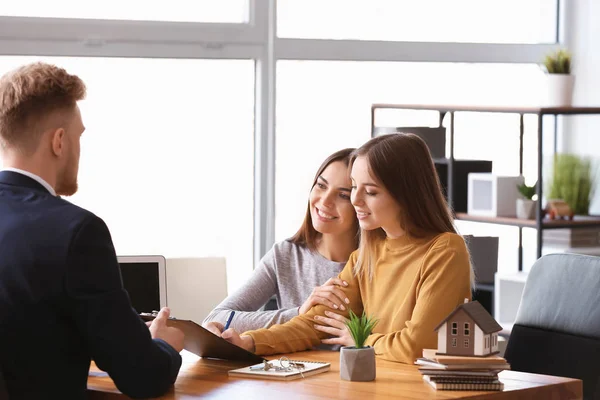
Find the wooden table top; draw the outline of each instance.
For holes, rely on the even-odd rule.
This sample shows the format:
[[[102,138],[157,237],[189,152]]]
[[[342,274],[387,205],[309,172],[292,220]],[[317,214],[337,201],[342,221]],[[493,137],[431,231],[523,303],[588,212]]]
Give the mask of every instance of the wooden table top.
[[[284,400],[299,399],[381,399],[395,398],[410,399],[458,399],[462,398],[490,400],[513,399],[582,399],[582,384],[580,380],[511,371],[500,372],[500,379],[505,385],[504,391],[489,392],[469,391],[437,391],[424,382],[416,366],[403,364],[377,359],[377,376],[374,382],[350,382],[341,380],[339,374],[339,352],[309,351],[288,355],[291,359],[300,360],[327,361],[331,363],[331,370],[302,379],[287,381],[281,381],[245,378],[229,378],[227,371],[241,366],[230,361],[202,359],[183,350],[183,364],[174,386],[162,399],[222,398],[227,400],[238,399],[279,399]],[[88,380],[88,396],[90,400],[120,399],[129,398],[119,392],[110,378],[92,363]]]

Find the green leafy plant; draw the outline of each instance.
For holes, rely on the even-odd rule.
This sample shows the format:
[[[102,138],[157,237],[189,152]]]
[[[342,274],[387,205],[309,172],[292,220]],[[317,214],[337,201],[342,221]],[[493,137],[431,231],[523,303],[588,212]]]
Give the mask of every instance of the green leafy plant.
[[[532,200],[533,198],[536,194],[536,189],[537,183],[532,186],[528,186],[524,183],[517,186],[518,190],[520,193],[525,199]]]
[[[364,344],[366,340],[371,333],[374,328],[379,321],[372,317],[367,316],[364,311],[361,317],[358,317],[351,309],[349,313],[349,318],[346,323],[346,324],[353,339],[357,349],[365,347]]]
[[[560,199],[564,200],[575,214],[585,215],[589,213],[589,206],[596,187],[596,173],[592,166],[592,161],[588,158],[572,154],[556,154],[553,163],[553,171],[548,193],[548,199]]]
[[[571,62],[572,56],[570,52],[564,49],[560,49],[546,55],[543,63],[547,72],[550,74],[571,74]]]

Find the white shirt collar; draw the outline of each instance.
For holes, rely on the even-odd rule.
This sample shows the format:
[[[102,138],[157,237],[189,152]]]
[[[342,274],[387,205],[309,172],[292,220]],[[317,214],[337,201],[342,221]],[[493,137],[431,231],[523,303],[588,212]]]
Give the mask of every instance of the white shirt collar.
[[[53,196],[56,196],[56,193],[53,187],[40,177],[28,171],[23,170],[16,168],[8,167],[1,170],[5,171],[9,171],[19,173],[28,177],[35,180],[48,190]]]

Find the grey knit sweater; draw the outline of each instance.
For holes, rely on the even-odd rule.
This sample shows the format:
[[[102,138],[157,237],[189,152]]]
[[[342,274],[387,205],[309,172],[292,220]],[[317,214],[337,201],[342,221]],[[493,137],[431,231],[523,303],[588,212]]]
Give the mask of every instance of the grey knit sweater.
[[[286,240],[275,244],[271,250],[264,256],[248,281],[234,293],[221,302],[204,320],[203,324],[213,321],[225,324],[231,310],[236,311],[230,327],[240,332],[262,328],[266,328],[274,324],[281,324],[298,315],[299,308],[310,295],[314,287],[324,284],[329,278],[337,276],[344,267],[345,263],[334,262],[327,259],[318,253]],[[279,310],[258,311],[274,294],[276,297]]]

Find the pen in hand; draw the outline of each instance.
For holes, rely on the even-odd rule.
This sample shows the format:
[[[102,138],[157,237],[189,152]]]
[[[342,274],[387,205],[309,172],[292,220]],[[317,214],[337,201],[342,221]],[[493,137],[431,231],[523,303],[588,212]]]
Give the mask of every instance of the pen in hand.
[[[224,331],[228,329],[235,314],[235,311],[232,310],[226,322],[226,324],[224,328]]]

